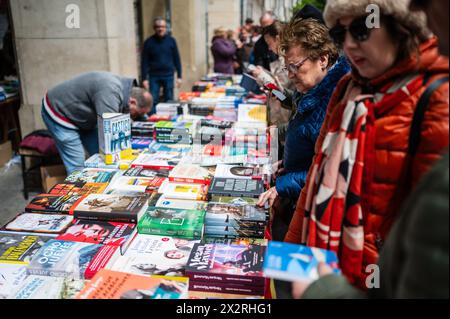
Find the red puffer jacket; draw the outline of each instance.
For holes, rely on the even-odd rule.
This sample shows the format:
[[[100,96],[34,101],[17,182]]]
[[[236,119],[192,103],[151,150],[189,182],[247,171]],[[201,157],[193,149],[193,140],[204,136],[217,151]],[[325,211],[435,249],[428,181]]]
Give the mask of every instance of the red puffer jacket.
[[[411,167],[409,178],[414,186],[417,182],[441,156],[448,146],[449,142],[449,86],[446,82],[431,97],[428,108],[422,123],[421,140],[418,150],[410,166],[407,154],[411,126],[414,112],[418,101],[426,89],[426,85],[421,88],[400,103],[392,107],[375,109],[375,140],[370,152],[366,152],[365,162],[372,164],[365,166],[363,179],[365,182],[362,190],[363,198],[368,204],[368,209],[364,213],[364,238],[363,263],[360,277],[354,278],[353,282],[360,287],[364,287],[366,266],[377,262],[380,245],[387,235],[395,219],[399,207],[411,189],[398,196],[400,190],[405,188],[404,174],[402,174],[406,167]],[[449,72],[448,59],[438,54],[437,38],[432,38],[420,46],[420,58],[418,62],[417,56],[401,62],[382,76],[368,83],[377,91],[409,74],[440,73],[435,75],[428,81],[428,85],[438,78]],[[339,114],[343,112],[345,104],[340,102],[349,84],[358,85],[357,76],[347,75],[339,83],[329,104],[326,118],[316,145],[316,155],[322,147],[329,123],[333,123],[340,118]],[[306,232],[306,227],[303,223],[304,219],[306,195],[310,181],[308,179],[297,203],[297,208],[284,241],[295,243],[303,243]]]

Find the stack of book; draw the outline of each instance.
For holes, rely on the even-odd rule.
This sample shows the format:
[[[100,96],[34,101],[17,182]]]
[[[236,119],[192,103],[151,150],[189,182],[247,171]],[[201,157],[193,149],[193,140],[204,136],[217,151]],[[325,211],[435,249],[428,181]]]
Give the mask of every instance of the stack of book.
[[[132,122],[131,133],[133,138],[142,138],[153,139],[155,123],[145,122],[138,122],[134,121],[136,122]]]
[[[180,114],[182,114],[182,107],[180,103],[160,103],[156,105],[156,114],[160,116],[167,116],[174,117]]]
[[[199,240],[203,237],[205,217],[205,211],[201,211],[182,209],[163,208],[149,207],[138,223],[138,230],[139,234],[167,236],[191,240]]]
[[[205,244],[196,244],[192,251],[186,266],[186,276],[189,277],[189,287],[190,291],[195,291],[246,295],[263,296],[265,292],[265,279],[263,276],[263,266],[265,251],[266,247],[255,245],[239,245]]]
[[[193,123],[187,122],[157,122],[155,128],[155,139],[158,143],[171,144],[192,144],[193,140],[194,128]]]
[[[264,238],[266,228],[268,221],[268,212],[267,210],[248,205],[238,205],[215,203],[209,203],[206,210],[205,221],[205,237],[212,238]]]

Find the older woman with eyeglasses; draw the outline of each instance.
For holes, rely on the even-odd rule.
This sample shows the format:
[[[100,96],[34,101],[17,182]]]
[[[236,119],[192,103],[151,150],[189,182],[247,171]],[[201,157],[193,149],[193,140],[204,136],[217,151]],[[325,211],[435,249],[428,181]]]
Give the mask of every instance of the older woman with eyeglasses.
[[[325,117],[327,105],[334,89],[340,79],[351,70],[345,58],[339,56],[339,52],[329,36],[327,27],[316,19],[309,18],[292,21],[281,33],[280,52],[284,56],[289,79],[295,84],[296,90],[293,99],[296,106],[296,113],[289,123],[286,134],[283,163],[283,173],[276,178],[276,186],[260,196],[258,205],[263,206],[268,201],[270,206],[273,206],[273,217],[272,231],[274,240],[283,240],[295,208],[295,204],[302,188],[305,184],[307,173],[312,162],[316,140]],[[276,199],[276,205],[273,205]]]
[[[424,12],[409,12],[408,7],[410,0],[387,1],[383,0],[328,0],[324,15],[327,25],[331,27],[330,34],[338,46],[342,48],[353,66],[353,72],[341,80],[330,102],[327,115],[316,145],[316,154],[285,241],[331,250],[337,253],[342,271],[352,284],[361,288],[366,288],[366,278],[371,272],[369,265],[377,263],[379,251],[395,220],[400,206],[419,180],[440,157],[449,144],[448,59],[438,55],[438,40],[428,32]],[[381,14],[376,17],[365,12],[369,4],[378,6]],[[370,28],[369,22],[379,22],[379,28]]]

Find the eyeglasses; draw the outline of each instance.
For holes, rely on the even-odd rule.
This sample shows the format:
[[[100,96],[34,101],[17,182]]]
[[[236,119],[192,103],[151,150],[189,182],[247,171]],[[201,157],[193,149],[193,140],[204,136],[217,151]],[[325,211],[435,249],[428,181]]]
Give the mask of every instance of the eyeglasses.
[[[289,64],[283,68],[283,71],[286,72],[290,72],[294,74],[296,74],[299,70],[305,63],[309,58],[310,57],[306,57],[306,58],[299,62],[294,64],[292,63]]]
[[[345,41],[347,31],[349,31],[354,40],[359,42],[363,42],[367,40],[370,36],[372,29],[368,28],[366,24],[366,18],[367,17],[363,16],[352,21],[348,28],[339,24],[332,28],[329,32],[330,36],[338,47],[342,48],[343,44]]]

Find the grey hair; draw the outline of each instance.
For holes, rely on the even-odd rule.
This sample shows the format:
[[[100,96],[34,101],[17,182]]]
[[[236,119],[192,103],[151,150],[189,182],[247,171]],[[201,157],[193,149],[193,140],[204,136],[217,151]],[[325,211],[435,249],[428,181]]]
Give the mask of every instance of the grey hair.
[[[138,108],[141,109],[152,107],[153,102],[153,98],[149,94],[147,98],[145,94],[145,93],[149,92],[146,89],[137,87],[133,87],[131,93],[131,97],[135,99],[136,99]]]
[[[166,19],[160,16],[156,17],[153,21],[153,25],[156,25],[156,23],[162,21],[166,22]]]

